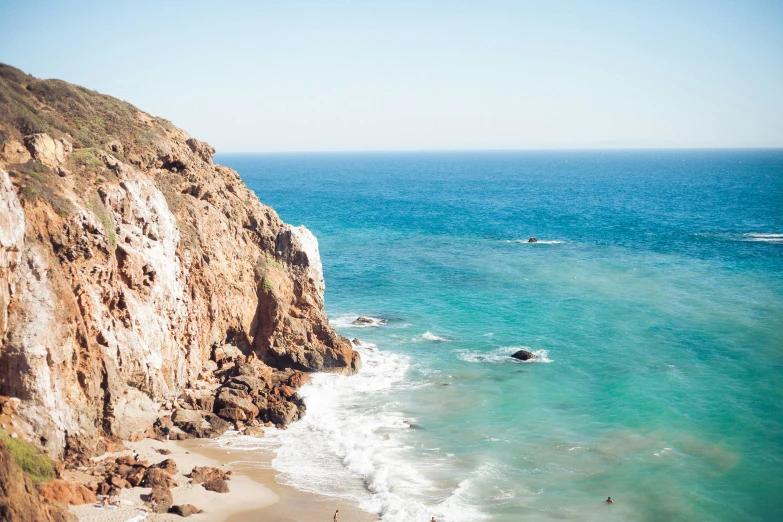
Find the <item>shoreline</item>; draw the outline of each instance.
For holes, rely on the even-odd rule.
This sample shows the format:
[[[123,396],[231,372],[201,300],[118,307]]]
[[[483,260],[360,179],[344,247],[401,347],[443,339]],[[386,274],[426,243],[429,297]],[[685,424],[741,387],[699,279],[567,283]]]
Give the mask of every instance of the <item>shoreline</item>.
[[[278,484],[275,479],[277,472],[272,467],[273,452],[266,450],[240,450],[236,452],[211,444],[216,439],[192,439],[184,441],[160,441],[148,438],[138,442],[124,442],[129,449],[103,455],[96,460],[108,459],[131,454],[131,450],[137,450],[141,460],[154,464],[170,458],[177,463],[177,473],[173,475],[180,485],[171,489],[175,505],[190,504],[204,511],[186,518],[195,522],[258,522],[259,518],[273,522],[309,522],[320,519],[329,520],[338,508],[342,519],[354,522],[370,522],[379,520],[378,516],[363,511],[347,500],[301,491],[291,486]],[[152,489],[141,487],[121,489],[119,507],[108,509],[100,508],[93,504],[71,506],[68,511],[78,517],[80,522],[118,522],[136,521],[173,522],[184,518],[172,513],[152,514],[144,501]],[[229,492],[223,494],[205,490],[200,484],[191,484],[187,476],[194,466],[208,466],[234,472],[228,481]],[[71,480],[83,483],[88,482],[95,477],[84,472],[71,472]],[[161,454],[156,450],[169,450],[170,454]]]
[[[363,511],[351,501],[299,490],[292,486],[280,484],[276,481],[277,472],[272,466],[273,453],[269,450],[241,450],[235,451],[209,444],[215,439],[194,439],[177,442],[179,446],[234,470],[237,476],[247,476],[277,497],[275,501],[258,507],[234,511],[221,522],[258,522],[259,518],[272,522],[311,522],[315,520],[330,520],[335,511],[339,509],[342,520],[349,520],[353,522],[371,522],[379,520],[379,516]]]

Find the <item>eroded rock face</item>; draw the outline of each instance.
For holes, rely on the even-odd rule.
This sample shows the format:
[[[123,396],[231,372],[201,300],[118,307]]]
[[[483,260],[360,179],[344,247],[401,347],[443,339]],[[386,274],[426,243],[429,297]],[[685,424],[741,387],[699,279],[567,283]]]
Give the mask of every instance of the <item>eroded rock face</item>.
[[[362,363],[350,343],[330,327],[323,310],[324,283],[317,241],[307,229],[284,224],[272,209],[260,203],[232,169],[212,164],[213,148],[169,124],[124,104],[133,116],[127,128],[155,137],[144,141],[92,136],[101,143],[85,146],[65,136],[34,135],[17,137],[19,129],[9,129],[0,156],[0,346],[0,394],[21,399],[17,413],[51,456],[83,459],[103,451],[102,437],[137,438],[149,432],[165,405],[174,403],[185,389],[206,390],[186,406],[205,410],[194,419],[175,421],[174,436],[217,436],[230,425],[216,413],[238,422],[258,416],[269,406],[264,393],[239,401],[213,400],[215,389],[231,378],[243,375],[262,380],[274,370],[356,373]],[[25,154],[50,169],[25,175]],[[273,414],[278,421],[296,418],[299,413],[280,405]],[[255,380],[244,391],[260,388]],[[256,365],[238,364],[252,357]]]
[[[0,168],[0,339],[4,337],[8,328],[8,310],[13,290],[12,274],[19,264],[21,257],[24,242],[25,226],[25,218],[23,210],[7,172]]]

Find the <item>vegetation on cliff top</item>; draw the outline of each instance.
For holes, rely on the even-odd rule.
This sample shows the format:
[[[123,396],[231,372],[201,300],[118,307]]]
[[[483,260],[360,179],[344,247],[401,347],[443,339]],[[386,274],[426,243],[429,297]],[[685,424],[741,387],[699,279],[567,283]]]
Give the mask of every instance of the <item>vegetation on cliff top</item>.
[[[40,80],[9,65],[0,63],[0,134],[0,145],[10,137],[20,140],[22,136],[38,133],[45,133],[55,138],[70,134],[76,148],[98,147],[116,139],[126,147],[146,148],[153,144],[168,130],[173,130],[173,124],[160,118],[141,119],[139,110],[131,104],[61,80]]]
[[[26,473],[30,476],[34,483],[39,483],[53,480],[56,476],[53,462],[48,456],[40,451],[32,444],[17,438],[12,438],[0,429],[0,438],[7,446],[11,454],[22,469]]]

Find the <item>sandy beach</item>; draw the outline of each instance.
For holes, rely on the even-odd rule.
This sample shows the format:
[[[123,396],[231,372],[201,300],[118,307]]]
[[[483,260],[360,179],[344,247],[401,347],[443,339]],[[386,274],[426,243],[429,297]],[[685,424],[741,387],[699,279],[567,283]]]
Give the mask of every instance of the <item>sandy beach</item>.
[[[370,522],[379,518],[339,500],[299,491],[291,487],[277,484],[271,462],[273,456],[270,452],[256,451],[239,453],[211,446],[208,440],[200,439],[178,442],[161,442],[151,438],[136,443],[126,442],[130,450],[104,455],[100,459],[129,455],[133,449],[138,452],[141,460],[152,464],[171,458],[177,463],[177,472],[174,477],[180,486],[172,489],[174,505],[191,504],[202,510],[202,513],[191,515],[187,520],[218,522],[255,522],[260,520],[276,522],[309,522],[315,520],[330,520],[335,510],[340,509],[341,521]],[[135,522],[143,520],[162,522],[182,520],[180,516],[173,514],[152,514],[145,502],[151,488],[136,487],[121,490],[119,507],[104,508],[91,504],[71,507],[70,511],[82,522]],[[210,466],[235,471],[228,482],[230,492],[223,494],[205,490],[200,484],[191,484],[187,476],[194,466]],[[73,478],[87,481],[91,476],[75,473]],[[169,450],[171,454],[163,455],[156,450]]]

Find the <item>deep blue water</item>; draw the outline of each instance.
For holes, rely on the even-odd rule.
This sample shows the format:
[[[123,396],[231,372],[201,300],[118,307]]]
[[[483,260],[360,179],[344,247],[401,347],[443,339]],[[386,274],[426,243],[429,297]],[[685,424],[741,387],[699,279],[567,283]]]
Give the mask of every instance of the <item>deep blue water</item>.
[[[362,340],[366,377],[318,381],[308,400],[310,419],[281,437],[277,463],[283,479],[310,490],[347,496],[387,520],[415,520],[430,513],[442,520],[783,520],[783,151],[584,151],[580,152],[515,152],[217,155],[216,162],[234,167],[252,190],[287,222],[306,225],[319,239],[327,287],[327,312],[342,334]],[[540,363],[521,364],[508,357],[519,346],[537,352]],[[386,320],[384,325],[359,328],[350,323],[358,314]],[[303,467],[301,457],[309,451],[332,457]],[[315,469],[339,480],[319,481]],[[609,494],[617,500],[611,507],[602,502]]]

